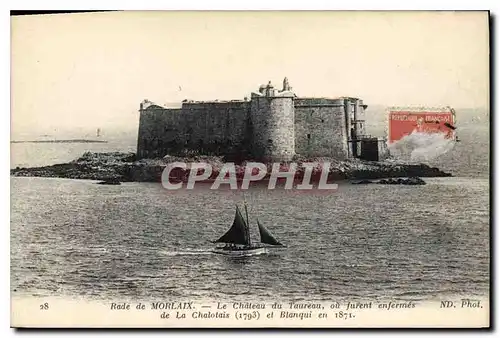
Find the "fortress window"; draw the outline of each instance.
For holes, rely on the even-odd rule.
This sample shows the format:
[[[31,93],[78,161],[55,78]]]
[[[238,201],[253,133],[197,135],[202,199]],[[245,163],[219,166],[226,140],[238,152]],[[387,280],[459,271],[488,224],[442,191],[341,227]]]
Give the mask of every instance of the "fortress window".
[[[324,119],[321,119],[321,122],[324,123]]]
[[[307,134],[307,139],[310,139],[311,138],[311,134]]]

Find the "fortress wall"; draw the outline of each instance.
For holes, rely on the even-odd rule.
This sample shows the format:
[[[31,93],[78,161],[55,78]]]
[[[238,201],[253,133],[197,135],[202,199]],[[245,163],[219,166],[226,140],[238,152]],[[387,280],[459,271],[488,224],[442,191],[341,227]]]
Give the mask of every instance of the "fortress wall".
[[[212,102],[190,103],[184,104],[182,109],[186,119],[184,127],[187,137],[186,148],[195,150],[205,154],[224,155],[232,156],[239,153],[248,152],[248,117],[250,102],[239,101],[237,102]]]
[[[140,116],[137,154],[138,158],[150,158],[161,157],[170,151],[183,147],[184,143],[182,130],[180,127],[182,119],[182,113],[181,109],[169,109],[149,107],[141,112]]]
[[[295,145],[296,153],[305,156],[332,156],[340,159],[344,159],[348,157],[348,152],[346,126],[346,121],[344,109],[343,100],[325,99],[297,99],[295,102]]]
[[[141,112],[139,127],[138,148],[138,158],[145,158],[163,157],[167,154],[179,155],[191,150],[202,154],[225,155],[231,155],[248,151],[242,147],[248,147],[248,127],[247,122],[248,118],[249,102],[206,102],[184,103],[181,109],[168,109],[157,106],[151,106]]]
[[[252,101],[198,102],[184,102],[181,109],[170,109],[152,104],[141,110],[137,152],[138,158],[157,158],[167,155],[185,155],[189,150],[199,154],[212,155],[223,155],[229,160],[247,159],[251,157],[255,159],[290,159],[295,153],[306,156],[330,156],[342,159],[350,157],[348,147],[348,129],[350,125],[350,119],[345,113],[347,99],[305,98],[295,98],[283,96],[258,96],[252,96]]]
[[[365,123],[366,117],[366,113],[364,109],[364,105],[363,100],[360,99],[356,101],[357,119],[364,122],[362,122],[358,123],[358,135],[365,135],[366,133],[366,128]]]

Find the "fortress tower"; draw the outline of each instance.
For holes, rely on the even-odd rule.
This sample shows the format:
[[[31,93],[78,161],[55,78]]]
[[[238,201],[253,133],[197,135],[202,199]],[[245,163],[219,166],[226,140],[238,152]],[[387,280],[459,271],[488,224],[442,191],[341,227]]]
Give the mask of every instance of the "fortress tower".
[[[251,147],[253,155],[256,159],[270,161],[290,161],[295,154],[295,119],[294,102],[295,94],[292,92],[286,77],[283,82],[283,87],[281,91],[276,90],[270,82],[265,86],[260,86],[258,93],[252,93],[250,119],[252,126],[252,143]]]

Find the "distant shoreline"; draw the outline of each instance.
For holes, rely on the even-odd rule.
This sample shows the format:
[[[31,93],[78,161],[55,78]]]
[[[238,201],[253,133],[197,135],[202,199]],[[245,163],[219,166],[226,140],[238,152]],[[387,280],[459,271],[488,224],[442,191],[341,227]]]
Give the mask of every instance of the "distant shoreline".
[[[11,141],[11,143],[106,143],[109,141],[101,140],[96,140],[76,139],[70,139],[66,140],[38,140],[18,141]]]

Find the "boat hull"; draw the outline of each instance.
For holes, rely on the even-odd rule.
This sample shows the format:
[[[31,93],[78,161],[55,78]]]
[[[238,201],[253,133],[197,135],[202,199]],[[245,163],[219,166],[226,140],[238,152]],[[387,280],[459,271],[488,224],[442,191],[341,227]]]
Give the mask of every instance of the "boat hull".
[[[231,249],[215,248],[211,251],[214,253],[219,254],[236,257],[254,256],[255,255],[265,254],[268,252],[266,247],[254,247],[256,248],[251,248]]]

